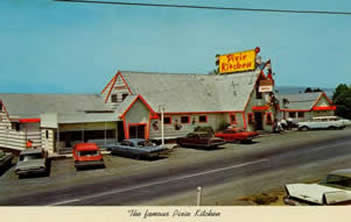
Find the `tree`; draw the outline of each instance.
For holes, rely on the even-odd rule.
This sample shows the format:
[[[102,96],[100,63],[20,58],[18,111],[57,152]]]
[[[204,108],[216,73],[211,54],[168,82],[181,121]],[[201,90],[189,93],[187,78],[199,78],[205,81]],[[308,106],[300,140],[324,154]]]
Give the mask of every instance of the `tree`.
[[[334,94],[333,95],[333,101],[337,108],[335,112],[336,115],[346,118],[351,119],[351,85],[349,86],[348,86],[345,84],[339,84],[335,90]]]

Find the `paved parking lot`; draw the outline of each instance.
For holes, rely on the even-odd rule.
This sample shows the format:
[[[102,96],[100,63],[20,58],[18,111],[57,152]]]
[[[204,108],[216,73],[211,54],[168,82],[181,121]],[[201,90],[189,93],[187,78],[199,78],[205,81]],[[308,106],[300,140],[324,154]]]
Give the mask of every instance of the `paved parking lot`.
[[[49,177],[42,177],[18,179],[14,172],[14,167],[11,168],[0,177],[0,194],[1,198],[8,198],[33,192],[59,189],[76,184],[83,184],[91,182],[93,180],[103,180],[112,177],[120,177],[122,181],[124,177],[141,174],[152,171],[156,171],[162,168],[167,168],[171,174],[173,169],[190,165],[194,162],[216,160],[220,161],[227,156],[236,156],[239,158],[245,154],[257,152],[258,150],[271,149],[283,149],[288,146],[303,143],[317,141],[343,135],[351,135],[351,127],[343,130],[331,131],[292,132],[281,134],[275,134],[262,136],[256,139],[254,144],[227,144],[216,150],[205,150],[186,148],[176,148],[165,158],[151,161],[147,160],[139,160],[123,157],[107,155],[104,156],[106,167],[105,169],[96,169],[77,171],[74,167],[72,158],[65,159],[53,160],[51,164],[51,172]]]

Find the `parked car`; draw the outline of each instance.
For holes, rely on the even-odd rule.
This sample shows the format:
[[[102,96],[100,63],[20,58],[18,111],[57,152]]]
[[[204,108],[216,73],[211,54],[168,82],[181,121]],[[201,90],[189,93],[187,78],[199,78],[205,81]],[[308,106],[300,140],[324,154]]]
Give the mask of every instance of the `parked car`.
[[[15,172],[19,177],[27,175],[38,174],[48,175],[49,173],[48,160],[48,154],[44,149],[38,148],[29,148],[31,149],[27,149],[20,152],[18,161],[15,168]]]
[[[139,138],[135,138],[133,139],[126,139],[122,141],[123,142],[117,144],[113,144],[105,146],[107,149],[111,151],[111,154],[136,157],[137,159],[142,158],[156,158],[162,155],[168,151],[168,149],[144,139]]]
[[[0,152],[0,172],[2,172],[10,166],[14,157],[15,156],[11,153],[2,151],[1,149]]]
[[[183,147],[187,147],[204,148],[217,148],[217,147],[226,143],[226,141],[220,138],[216,137],[213,136],[213,135],[206,132],[194,132],[186,135],[185,137],[177,139],[177,144]]]
[[[223,139],[228,142],[243,142],[241,143],[247,142],[251,142],[253,138],[257,137],[258,135],[258,133],[257,132],[249,131],[245,131],[244,129],[240,128],[229,128],[222,131],[215,133],[215,136]]]
[[[74,161],[74,165],[76,169],[78,169],[90,167],[105,167],[104,160],[99,148],[96,143],[78,143],[73,146],[72,152]]]
[[[320,117],[315,117],[310,121],[299,122],[298,125],[298,129],[301,130],[321,129],[341,129],[345,128],[345,125],[344,121],[334,116],[322,116]]]
[[[342,205],[351,204],[351,169],[344,169],[331,172],[318,184],[291,184],[285,185],[285,188],[287,195],[284,199],[285,204],[292,205]]]

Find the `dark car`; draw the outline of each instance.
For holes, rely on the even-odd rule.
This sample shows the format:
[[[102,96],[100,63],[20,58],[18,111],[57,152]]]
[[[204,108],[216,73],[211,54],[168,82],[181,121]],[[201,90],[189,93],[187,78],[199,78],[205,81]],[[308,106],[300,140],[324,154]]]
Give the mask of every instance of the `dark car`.
[[[226,141],[230,142],[234,142],[247,143],[252,141],[252,139],[258,136],[258,133],[253,131],[245,131],[244,129],[240,128],[228,128],[228,129],[218,132],[214,135],[217,137],[223,138]]]
[[[210,148],[217,148],[217,147],[226,143],[223,139],[215,137],[211,134],[206,132],[194,132],[186,135],[185,137],[177,139],[177,144],[183,147],[205,148],[209,149]]]
[[[0,151],[0,173],[6,171],[4,170],[8,169],[11,164],[14,157],[15,156],[11,153],[8,153],[1,150]]]
[[[136,159],[143,158],[155,158],[160,157],[160,156],[168,151],[168,149],[161,146],[155,144],[147,140],[143,139],[136,138],[134,139],[126,139],[121,142],[122,143],[107,145],[105,147],[112,152],[110,153],[113,154],[125,156],[132,156],[138,158]]]

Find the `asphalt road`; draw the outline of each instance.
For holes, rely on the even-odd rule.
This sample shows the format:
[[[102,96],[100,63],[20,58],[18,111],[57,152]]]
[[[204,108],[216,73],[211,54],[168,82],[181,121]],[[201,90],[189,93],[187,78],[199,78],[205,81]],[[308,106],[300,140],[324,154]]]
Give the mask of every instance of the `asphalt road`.
[[[152,172],[122,178],[112,176],[106,181],[93,180],[88,184],[77,185],[53,191],[41,192],[9,199],[0,199],[0,205],[14,206],[31,205],[65,205],[69,206],[80,205],[194,205],[196,195],[196,188],[201,185],[204,189],[203,196],[203,203],[212,205],[217,204],[229,204],[225,200],[233,200],[241,196],[267,190],[276,187],[288,182],[297,182],[307,179],[317,178],[332,169],[351,167],[351,136],[347,135],[341,137],[300,145],[290,145],[281,149],[256,151],[243,155],[228,155],[219,160],[194,162],[186,166],[171,168],[164,167]]]

